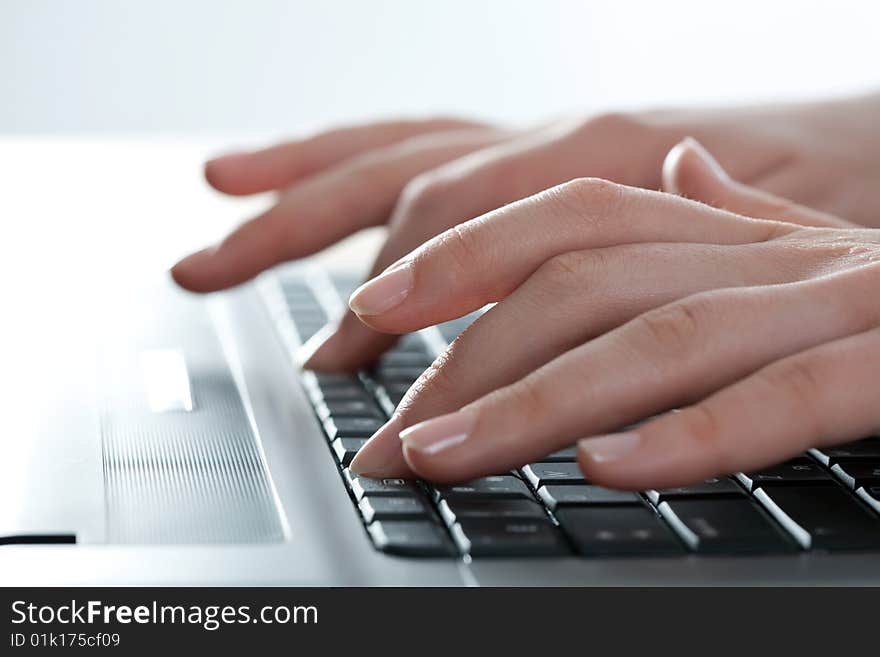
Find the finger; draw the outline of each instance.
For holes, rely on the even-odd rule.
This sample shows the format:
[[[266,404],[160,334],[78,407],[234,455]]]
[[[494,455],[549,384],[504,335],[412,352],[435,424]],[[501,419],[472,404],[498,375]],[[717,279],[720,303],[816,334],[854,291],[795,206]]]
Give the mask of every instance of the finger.
[[[818,344],[866,330],[877,324],[879,312],[866,298],[876,279],[868,267],[832,277],[785,285],[715,291],[699,294],[650,312],[554,360],[518,382],[478,400],[459,411],[424,422],[401,433],[405,457],[412,470],[427,478],[447,481],[470,477],[524,464],[574,442],[577,437],[608,431],[702,398],[769,363]]]
[[[670,195],[623,186],[602,180],[584,179],[570,182],[455,227],[426,243],[398,264],[356,290],[349,304],[364,322],[378,330],[391,333],[408,332],[460,316],[506,296],[548,259],[568,251],[644,242],[737,244],[765,241],[794,231],[794,225],[750,219]]]
[[[312,254],[356,231],[386,221],[402,188],[411,179],[429,168],[506,137],[501,132],[467,131],[451,135],[427,135],[357,157],[320,175],[314,176],[289,189],[272,208],[241,226],[223,240],[219,246],[203,250],[185,258],[172,269],[172,275],[182,287],[199,292],[208,292],[240,284],[279,262]]]
[[[692,138],[687,138],[670,150],[663,166],[663,186],[666,191],[677,194],[743,215],[788,222],[806,226],[829,227],[854,227],[855,225],[826,213],[803,206],[763,190],[745,185],[732,179],[702,145]]]
[[[352,157],[377,148],[388,146],[418,135],[435,132],[485,128],[479,123],[453,119],[433,119],[420,121],[396,121],[338,128],[308,138],[286,142],[258,150],[232,153],[209,160],[205,165],[205,176],[209,183],[218,190],[232,195],[247,195],[281,188]]]
[[[457,409],[497,389],[511,384],[563,353],[651,309],[704,290],[745,285],[751,280],[782,282],[795,275],[793,269],[785,269],[786,277],[770,271],[768,259],[750,246],[721,246],[692,244],[649,244],[620,246],[565,254],[547,262],[513,293],[477,319],[415,383],[398,406],[396,425],[380,432],[359,451],[350,468],[364,474],[383,471],[389,467],[406,469],[398,433],[403,428]]]
[[[655,186],[659,184],[659,164],[670,145],[670,136],[664,132],[647,128],[634,118],[618,115],[595,117],[587,122],[559,122],[483,149],[439,168],[411,186],[395,213],[388,239],[368,278],[373,278],[429,239],[452,226],[586,173],[636,185]],[[304,347],[301,360],[307,368],[325,371],[350,370],[371,362],[395,340],[387,334],[375,331],[349,311],[342,319],[336,331]]]
[[[586,439],[579,442],[578,455],[581,466],[589,478],[599,484],[624,489],[664,488],[690,484],[720,474],[759,469],[803,453],[808,448],[861,438],[880,429],[880,407],[877,403],[876,374],[880,369],[880,330],[873,330],[824,344],[777,361],[697,404],[640,426],[633,432]]]

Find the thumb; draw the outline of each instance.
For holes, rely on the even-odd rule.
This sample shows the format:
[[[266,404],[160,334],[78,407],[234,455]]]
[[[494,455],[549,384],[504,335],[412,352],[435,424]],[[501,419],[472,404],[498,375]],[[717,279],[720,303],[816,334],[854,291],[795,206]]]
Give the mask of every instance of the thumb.
[[[662,184],[665,191],[683,196],[750,217],[777,220],[808,226],[827,227],[855,227],[851,223],[829,214],[800,205],[794,202],[733,180],[705,148],[689,136],[672,148],[666,156],[662,171]]]

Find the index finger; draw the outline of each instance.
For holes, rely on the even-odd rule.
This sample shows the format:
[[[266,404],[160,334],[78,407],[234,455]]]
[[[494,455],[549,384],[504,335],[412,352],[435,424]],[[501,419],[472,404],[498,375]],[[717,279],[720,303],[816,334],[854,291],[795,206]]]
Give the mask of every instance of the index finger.
[[[598,179],[578,179],[457,226],[436,237],[357,290],[349,303],[364,323],[380,331],[391,333],[409,332],[461,316],[508,295],[550,258],[566,252],[644,242],[738,244],[764,241],[799,228],[785,223],[751,219],[668,194],[633,188]]]
[[[487,126],[474,122],[454,119],[438,118],[427,120],[392,121],[341,127],[302,139],[292,140],[257,150],[231,153],[209,160],[205,165],[205,176],[208,182],[218,190],[231,195],[247,195],[278,189],[362,153],[394,144],[415,136],[433,132],[483,128]]]

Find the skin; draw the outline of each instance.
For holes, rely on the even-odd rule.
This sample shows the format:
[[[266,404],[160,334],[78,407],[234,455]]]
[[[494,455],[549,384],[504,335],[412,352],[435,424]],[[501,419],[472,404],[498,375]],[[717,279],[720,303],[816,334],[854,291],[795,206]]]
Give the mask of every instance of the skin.
[[[686,484],[716,474],[768,465],[812,446],[861,437],[880,426],[866,377],[880,365],[875,294],[880,278],[880,231],[857,226],[880,218],[880,197],[870,191],[879,169],[871,126],[878,97],[819,104],[709,112],[667,112],[605,116],[517,133],[477,124],[442,121],[351,128],[253,153],[238,154],[208,163],[205,175],[217,188],[237,195],[281,188],[277,204],[214,247],[184,259],[171,273],[183,287],[205,292],[240,283],[277,262],[307,255],[361,228],[389,220],[389,238],[372,272],[379,277],[352,297],[353,309],[322,343],[306,345],[306,366],[328,370],[363,366],[393,342],[393,336],[497,302],[417,381],[391,420],[359,454],[351,468],[370,475],[417,475],[440,481],[461,479],[520,465],[590,435],[579,448],[581,468],[598,484],[635,489]],[[670,408],[679,408],[625,435],[595,436]],[[693,140],[671,149],[684,135],[695,135],[715,153],[721,165]]]

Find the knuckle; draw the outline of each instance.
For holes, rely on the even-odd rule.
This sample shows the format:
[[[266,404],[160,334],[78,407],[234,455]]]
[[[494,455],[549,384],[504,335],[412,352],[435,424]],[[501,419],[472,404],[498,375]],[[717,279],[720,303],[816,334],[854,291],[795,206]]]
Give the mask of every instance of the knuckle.
[[[406,419],[408,423],[416,423],[428,417],[435,410],[431,404],[433,400],[444,400],[454,403],[460,395],[461,387],[454,373],[456,364],[450,350],[445,351],[422,373],[405,394],[398,407],[397,412]]]
[[[512,405],[516,410],[517,414],[527,423],[533,422],[547,416],[553,408],[553,399],[547,393],[546,386],[542,384],[541,380],[535,377],[527,377],[516,383],[512,390],[513,394]]]
[[[602,258],[594,252],[584,251],[575,251],[562,253],[554,256],[541,265],[534,275],[535,279],[542,291],[554,294],[569,294],[583,285],[583,281],[592,278],[589,273],[601,267],[598,261]]]
[[[610,138],[614,136],[629,136],[635,131],[644,129],[646,125],[638,115],[624,112],[605,112],[591,117],[582,122],[578,129],[579,133],[589,137],[594,137],[598,134]]]
[[[556,188],[555,199],[565,214],[570,214],[574,217],[599,224],[620,210],[621,203],[626,192],[626,187],[602,178],[578,178],[562,184]]]
[[[481,250],[477,242],[476,231],[472,225],[466,223],[453,226],[438,236],[438,249],[450,258],[453,271],[470,271],[481,262]]]
[[[680,412],[679,417],[686,435],[690,437],[698,449],[702,459],[712,461],[715,470],[722,471],[726,463],[730,462],[728,458],[730,447],[726,438],[724,422],[712,406],[707,403],[703,403],[686,408]]]
[[[817,421],[809,415],[827,387],[822,384],[822,377],[820,373],[822,366],[821,360],[814,356],[801,356],[785,360],[763,370],[759,375],[768,388],[789,398],[793,405],[808,414],[804,419],[810,423],[811,428],[816,428]]]
[[[714,304],[704,297],[698,295],[644,314],[635,320],[641,332],[647,335],[652,344],[679,351],[691,349],[698,339],[703,335],[710,320],[717,309]]]

